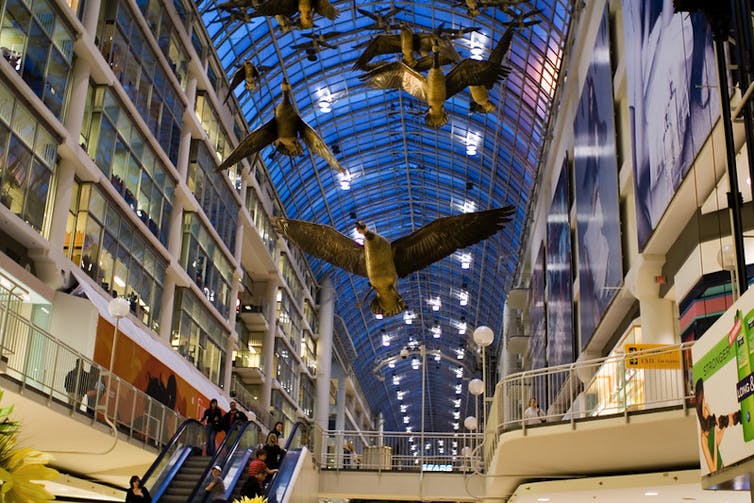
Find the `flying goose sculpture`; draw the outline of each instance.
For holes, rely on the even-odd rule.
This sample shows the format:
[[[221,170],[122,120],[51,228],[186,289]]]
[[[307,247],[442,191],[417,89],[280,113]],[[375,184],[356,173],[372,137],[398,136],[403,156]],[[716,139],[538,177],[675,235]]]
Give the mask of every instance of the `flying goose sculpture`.
[[[242,83],[245,82],[245,90],[252,91],[258,88],[260,76],[271,68],[270,67],[262,66],[257,67],[250,59],[247,59],[236,69],[231,78],[229,89],[223,103],[227,103],[230,96],[235,88]]]
[[[440,36],[441,25],[436,31],[425,33],[414,33],[408,24],[403,23],[399,34],[383,34],[372,37],[367,43],[365,49],[353,65],[354,70],[366,70],[370,69],[369,62],[378,55],[401,53],[404,63],[413,68],[418,63],[413,54],[417,53],[423,56],[431,56],[433,47],[438,46],[442,61],[457,62],[462,59],[449,40]]]
[[[493,49],[487,61],[500,65],[505,55],[509,51],[514,33],[519,29],[537,24],[541,21],[539,20],[526,20],[530,17],[538,14],[542,11],[536,10],[532,10],[515,16],[513,20],[506,23],[507,27],[501,38]],[[473,100],[470,103],[470,113],[479,112],[486,113],[493,112],[496,108],[489,98],[489,90],[492,90],[493,85],[479,86],[472,86],[468,87]]]
[[[375,22],[364,28],[366,29],[382,31],[389,33],[395,27],[392,23],[392,16],[405,9],[401,7],[396,7],[387,10],[371,12],[360,8],[355,9],[361,14],[368,17]]]
[[[254,11],[250,13],[250,17],[275,17],[279,20],[278,16],[291,19],[298,13],[299,17],[298,24],[301,29],[308,29],[313,27],[313,17],[315,13],[331,20],[336,19],[339,15],[339,11],[331,4],[329,0],[267,0],[266,2],[254,7]]]
[[[275,226],[280,233],[304,252],[323,260],[350,273],[367,277],[375,295],[370,304],[371,313],[387,316],[395,316],[408,306],[395,287],[398,280],[422,269],[450,255],[456,250],[468,247],[492,236],[502,229],[506,222],[510,221],[515,209],[511,205],[500,208],[440,218],[392,242],[367,227],[363,221],[357,221],[355,225],[357,231],[364,236],[364,245],[360,244],[329,226],[280,217],[275,220]]]
[[[219,166],[217,170],[223,170],[258,152],[263,148],[271,144],[275,145],[278,151],[289,156],[297,156],[303,154],[303,149],[299,141],[299,136],[311,151],[324,159],[330,167],[341,173],[345,172],[333,154],[319,135],[299,115],[295,108],[291,99],[291,88],[289,83],[284,80],[281,85],[283,97],[282,101],[275,107],[274,117],[265,124],[249,134],[239,144]]]
[[[446,76],[440,67],[438,53],[435,49],[433,56],[433,65],[426,77],[403,62],[388,63],[370,71],[359,77],[373,87],[380,89],[403,89],[411,95],[425,102],[430,106],[425,118],[425,123],[431,127],[441,127],[449,121],[444,106],[445,101],[468,86],[492,86],[504,78],[509,73],[509,68],[494,62],[465,59],[456,65]]]

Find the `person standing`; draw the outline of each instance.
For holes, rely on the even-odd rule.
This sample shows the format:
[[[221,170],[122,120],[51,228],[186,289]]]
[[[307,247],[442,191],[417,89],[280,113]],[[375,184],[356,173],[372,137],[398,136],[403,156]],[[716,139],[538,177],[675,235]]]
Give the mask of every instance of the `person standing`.
[[[266,464],[270,469],[274,470],[279,468],[286,451],[279,446],[278,437],[274,432],[270,432],[267,437],[267,441],[263,447],[263,450],[267,453]]]
[[[141,480],[137,475],[133,475],[130,479],[129,484],[129,488],[126,493],[125,503],[151,503],[152,499],[147,489],[141,486]]]
[[[231,401],[229,405],[229,411],[223,416],[222,423],[222,427],[225,432],[229,431],[234,422],[241,421],[246,422],[248,419],[246,415],[241,411],[237,409],[236,401]]]
[[[209,501],[218,503],[225,502],[225,485],[221,476],[222,468],[218,465],[214,465],[211,471],[212,479],[210,482],[205,488]]]
[[[249,477],[244,484],[241,490],[241,496],[244,496],[248,498],[253,498],[259,496],[265,496],[264,483],[267,475],[264,471],[260,471],[254,476],[249,476]]]
[[[89,416],[94,417],[96,408],[100,403],[101,398],[105,389],[105,386],[100,377],[100,372],[99,367],[91,364],[88,376],[88,383],[86,395],[87,399],[87,413]]]
[[[80,404],[83,395],[87,385],[88,378],[88,374],[84,369],[83,361],[79,358],[78,358],[73,369],[72,369],[66,374],[64,382],[64,387],[68,395],[69,404],[75,409],[78,404]]]
[[[216,433],[222,429],[221,421],[223,416],[220,408],[219,410],[217,399],[213,398],[210,402],[209,407],[205,410],[200,422],[205,425],[206,437],[206,456],[214,456],[216,449]]]
[[[536,398],[532,397],[529,402],[529,406],[524,412],[524,423],[527,425],[532,425],[546,422],[543,411],[538,406]]]

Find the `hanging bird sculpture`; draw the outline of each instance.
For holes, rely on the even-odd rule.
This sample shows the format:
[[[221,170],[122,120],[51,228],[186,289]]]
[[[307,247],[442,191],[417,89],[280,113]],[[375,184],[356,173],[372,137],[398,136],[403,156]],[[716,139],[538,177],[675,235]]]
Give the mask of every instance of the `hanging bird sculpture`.
[[[404,9],[401,7],[395,7],[388,10],[371,12],[360,8],[356,9],[359,13],[373,20],[375,22],[364,29],[383,31],[386,33],[390,33],[392,29],[397,27],[392,24],[392,17],[396,14]]]
[[[501,65],[504,57],[510,49],[514,33],[520,29],[537,24],[541,21],[537,20],[526,20],[530,17],[538,14],[542,11],[537,10],[533,10],[522,14],[516,15],[514,19],[507,23],[507,27],[501,38],[492,51],[487,61],[496,64]],[[493,85],[479,86],[469,85],[469,91],[472,97],[470,104],[470,113],[477,112],[487,113],[493,112],[496,108],[489,98],[489,90],[492,90]]]
[[[361,221],[355,223],[356,230],[365,237],[363,246],[328,226],[280,217],[275,220],[276,227],[281,234],[304,251],[350,273],[367,277],[376,294],[370,305],[371,312],[385,316],[397,315],[408,306],[396,288],[397,280],[420,270],[460,249],[468,247],[492,236],[502,229],[505,223],[509,221],[515,210],[512,205],[501,208],[440,218],[406,236],[391,242],[384,237],[371,230]]]
[[[370,86],[380,89],[402,89],[429,105],[429,110],[425,116],[425,123],[431,127],[441,127],[449,121],[444,106],[445,101],[468,86],[492,86],[504,78],[509,72],[509,68],[494,62],[465,59],[456,65],[446,76],[440,67],[438,54],[435,49],[433,64],[426,77],[402,62],[389,63],[374,69],[361,76],[361,79],[368,82]]]
[[[261,75],[272,68],[264,66],[258,67],[249,59],[240,64],[234,73],[231,78],[230,87],[223,103],[227,103],[228,100],[234,89],[243,82],[245,82],[245,90],[252,91],[257,89]]]
[[[298,26],[302,29],[308,29],[313,27],[313,17],[315,13],[328,19],[333,20],[339,16],[339,11],[327,0],[267,0],[267,1],[255,7],[253,12],[249,13],[250,17],[275,17],[280,20],[279,16],[284,18],[293,19],[296,14],[299,13]]]
[[[431,56],[433,46],[438,46],[440,54],[440,60],[448,63],[461,61],[460,57],[450,41],[440,36],[442,26],[433,32],[423,33],[415,33],[405,22],[401,27],[400,34],[386,35],[378,35],[369,40],[366,47],[352,67],[356,70],[366,71],[374,66],[369,65],[372,59],[379,55],[400,53],[405,64],[413,68],[418,63],[414,55],[418,53],[422,56]]]
[[[312,39],[308,41],[300,44],[293,45],[293,48],[299,50],[304,49],[308,60],[313,61],[317,61],[317,56],[322,49],[331,49],[336,50],[337,46],[328,41],[343,35],[343,32],[335,32],[321,33],[317,34],[313,33],[304,33],[303,36]]]
[[[299,141],[299,136],[312,152],[320,156],[328,163],[330,167],[341,173],[345,172],[333,154],[316,131],[307,124],[299,115],[295,108],[291,99],[291,88],[288,82],[284,80],[281,86],[283,97],[282,102],[275,107],[274,116],[271,120],[248,135],[239,144],[219,166],[217,170],[223,170],[256,153],[270,144],[274,144],[281,153],[290,156],[297,156],[303,154],[303,149]]]

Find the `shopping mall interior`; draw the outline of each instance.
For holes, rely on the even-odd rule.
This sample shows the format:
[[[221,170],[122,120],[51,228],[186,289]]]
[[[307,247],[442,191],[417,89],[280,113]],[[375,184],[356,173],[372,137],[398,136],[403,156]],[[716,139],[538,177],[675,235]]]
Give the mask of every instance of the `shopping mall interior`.
[[[0,479],[0,501],[44,501],[44,490],[61,502],[123,501],[132,475],[139,476],[155,501],[209,502],[205,488],[219,464],[227,502],[239,499],[249,463],[279,421],[287,452],[266,491],[269,503],[371,501],[605,502],[642,501],[751,502],[754,417],[754,265],[751,178],[754,174],[754,26],[750,1],[724,0],[713,9],[692,0],[389,0],[0,0]],[[234,404],[247,419],[215,430],[199,422],[213,399],[224,413]]]

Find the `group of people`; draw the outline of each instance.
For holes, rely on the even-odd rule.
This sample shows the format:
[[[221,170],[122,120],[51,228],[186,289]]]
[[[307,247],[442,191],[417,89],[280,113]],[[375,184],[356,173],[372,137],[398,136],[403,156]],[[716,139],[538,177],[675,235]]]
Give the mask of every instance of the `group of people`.
[[[284,434],[284,425],[279,420],[267,437],[266,443],[255,450],[255,458],[248,466],[248,478],[241,490],[241,495],[251,498],[258,496],[264,496],[266,485],[278,470],[286,451],[281,445]],[[247,417],[243,412],[237,409],[235,402],[231,402],[229,411],[223,415],[217,405],[217,400],[213,399],[201,420],[217,431],[221,428],[229,429],[235,421],[246,421]],[[211,480],[204,489],[207,494],[207,500],[216,503],[225,502],[226,487],[222,475],[222,466],[214,465],[211,471]],[[135,474],[129,481],[129,488],[126,494],[126,503],[151,503],[152,499],[147,489],[141,486],[141,479]],[[218,420],[218,415],[216,411],[220,411]]]
[[[105,386],[100,376],[100,368],[92,364],[89,371],[84,370],[84,363],[81,359],[77,359],[74,368],[67,373],[64,380],[64,387],[68,395],[69,404],[75,408],[81,406],[85,397],[87,414],[94,416],[95,408],[100,401],[105,389]]]
[[[218,432],[223,431],[229,431],[231,427],[234,423],[239,421],[246,422],[248,419],[245,413],[239,410],[235,402],[231,401],[229,405],[229,411],[223,414],[222,410],[218,407],[218,403],[216,399],[212,399],[209,406],[199,421],[205,425],[206,437],[206,455],[210,456],[214,456],[216,449],[216,437]]]

